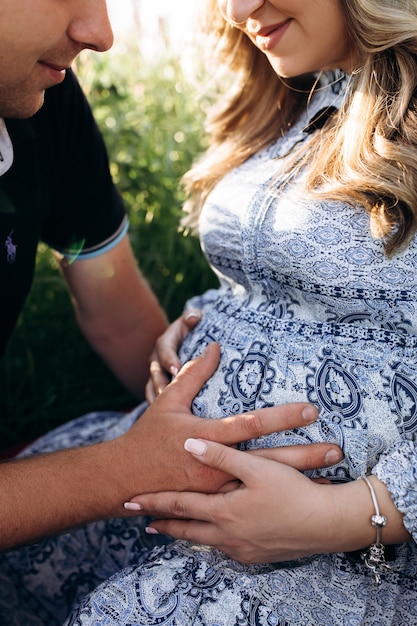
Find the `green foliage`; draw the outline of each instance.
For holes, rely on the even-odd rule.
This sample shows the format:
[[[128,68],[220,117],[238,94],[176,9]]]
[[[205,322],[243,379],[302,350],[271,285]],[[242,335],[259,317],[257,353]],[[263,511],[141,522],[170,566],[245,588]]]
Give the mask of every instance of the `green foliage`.
[[[76,69],[103,134],[108,149],[113,177],[123,196],[131,223],[130,237],[138,263],[157,295],[169,318],[173,319],[180,313],[187,298],[218,283],[202,255],[198,240],[181,232],[179,226],[183,196],[180,179],[203,147],[201,136],[204,103],[198,100],[193,89],[183,77],[179,60],[172,56],[152,62],[143,62],[135,51],[130,48],[119,54],[86,56]],[[38,256],[35,281],[29,298],[0,366],[2,389],[0,400],[0,447],[5,448],[30,439],[68,420],[91,410],[126,409],[135,402],[91,351],[78,330],[66,289],[49,250],[41,245]]]
[[[192,294],[200,293],[216,282],[202,255],[198,240],[191,236],[184,236],[179,227],[184,197],[180,179],[203,148],[202,142],[203,110],[206,104],[197,99],[195,91],[183,77],[179,60],[172,56],[155,62],[140,63],[138,56],[122,54],[114,57],[109,67],[106,57],[93,55],[81,65],[79,74],[108,147],[113,177],[127,204],[131,224],[130,237],[139,264],[158,296],[170,319],[174,318],[181,312],[185,300]]]

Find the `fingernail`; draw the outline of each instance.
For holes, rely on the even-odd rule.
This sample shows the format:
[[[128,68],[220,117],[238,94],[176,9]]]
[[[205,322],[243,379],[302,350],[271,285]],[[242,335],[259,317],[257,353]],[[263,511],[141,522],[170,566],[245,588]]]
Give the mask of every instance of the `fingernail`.
[[[199,319],[201,318],[201,313],[193,311],[189,311],[185,316],[185,320],[190,320],[194,318]]]
[[[173,377],[177,376],[178,372],[179,371],[177,367],[173,366],[172,365],[169,369],[170,372]]]
[[[124,505],[125,510],[136,511],[142,510],[142,506],[138,503],[130,502],[125,502]]]
[[[317,412],[315,408],[310,405],[305,407],[302,411],[302,416],[304,420],[308,423],[310,423],[316,420],[317,416]]]
[[[337,450],[333,449],[329,451],[328,451],[325,456],[325,462],[328,466],[332,465],[336,463],[340,460],[341,456],[339,452]]]
[[[203,456],[206,452],[208,447],[206,443],[200,440],[190,438],[186,440],[184,444],[184,448],[189,452],[198,456]]]
[[[157,530],[152,527],[147,527],[146,526],[145,531],[148,534],[157,535],[160,533]]]
[[[201,356],[205,356],[208,355],[212,348],[212,344],[211,343],[207,345],[202,352]]]

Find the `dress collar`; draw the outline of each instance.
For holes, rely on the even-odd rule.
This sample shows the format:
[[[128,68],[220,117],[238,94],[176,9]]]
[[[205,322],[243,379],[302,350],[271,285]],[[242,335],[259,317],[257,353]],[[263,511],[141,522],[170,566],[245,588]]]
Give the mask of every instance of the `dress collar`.
[[[306,140],[309,134],[322,127],[329,116],[340,108],[349,90],[350,81],[348,76],[344,73],[338,70],[326,71],[317,75],[317,83],[312,92],[311,96],[305,109],[298,120],[290,127],[288,131],[268,148],[269,156],[273,158],[279,158],[285,156],[293,149],[296,144],[300,144]]]
[[[0,176],[6,173],[10,168],[13,162],[13,146],[8,132],[4,120],[0,117]]]

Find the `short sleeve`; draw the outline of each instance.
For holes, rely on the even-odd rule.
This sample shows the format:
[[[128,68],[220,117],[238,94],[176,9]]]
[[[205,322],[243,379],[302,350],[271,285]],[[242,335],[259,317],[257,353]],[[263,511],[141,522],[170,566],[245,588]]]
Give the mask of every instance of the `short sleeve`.
[[[66,256],[90,256],[110,247],[123,236],[127,228],[127,220],[121,197],[111,178],[108,157],[103,139],[95,121],[90,107],[72,71],[68,71],[66,78],[62,85],[57,86],[47,91],[44,106],[34,118],[34,125],[38,140],[44,153],[52,188],[48,212],[44,220],[41,235],[42,239],[50,246]]]

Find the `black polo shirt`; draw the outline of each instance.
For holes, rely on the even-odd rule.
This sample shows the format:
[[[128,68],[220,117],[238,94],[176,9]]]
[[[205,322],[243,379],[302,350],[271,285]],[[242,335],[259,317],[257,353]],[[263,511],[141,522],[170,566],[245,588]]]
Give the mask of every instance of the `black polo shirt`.
[[[122,200],[111,179],[106,149],[86,99],[72,71],[68,71],[64,83],[47,90],[43,107],[36,115],[27,120],[4,119],[13,147],[14,158],[11,167],[0,178],[0,355],[4,350],[7,340],[12,332],[32,284],[38,241],[43,241],[66,256],[83,258],[103,252],[125,234],[127,222]]]

